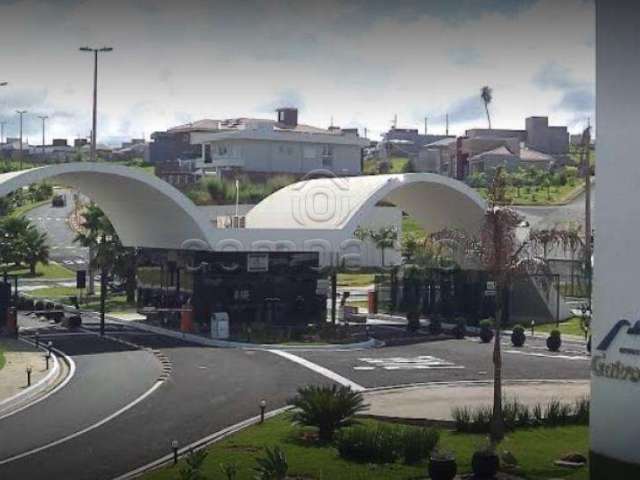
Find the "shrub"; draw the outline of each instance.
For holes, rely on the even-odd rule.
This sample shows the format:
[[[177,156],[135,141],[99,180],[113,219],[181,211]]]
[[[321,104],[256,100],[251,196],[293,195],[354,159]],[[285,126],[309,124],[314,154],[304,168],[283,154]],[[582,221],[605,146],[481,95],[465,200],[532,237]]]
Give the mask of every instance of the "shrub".
[[[300,425],[317,427],[319,439],[324,442],[328,442],[332,440],[336,430],[351,425],[354,416],[363,411],[366,407],[361,393],[352,391],[349,387],[333,385],[329,386],[315,386],[311,385],[297,389],[299,394],[289,402],[297,409],[293,415],[293,421]]]
[[[407,427],[403,427],[401,434],[401,438],[399,444],[400,450],[400,454],[405,464],[414,464],[425,460],[432,452],[438,443],[439,439],[439,434],[437,430],[425,428]]]
[[[225,476],[227,480],[235,480],[237,476],[239,469],[238,465],[234,463],[226,464],[222,463],[224,464],[220,464],[220,469],[223,475]]]
[[[419,320],[420,316],[419,312],[415,311],[410,311],[406,313],[407,323],[407,328],[410,333],[414,333],[418,331],[420,324]]]
[[[355,461],[377,463],[392,463],[396,461],[398,457],[398,441],[397,427],[385,425],[378,425],[374,427],[368,426],[358,426],[346,429],[338,434],[336,445],[339,455],[343,458]]]
[[[192,451],[186,457],[184,466],[181,467],[179,471],[179,480],[204,480],[205,478],[201,472],[202,466],[207,456],[207,450]]]
[[[455,325],[453,328],[452,333],[456,339],[463,339],[466,335],[466,322],[465,318],[461,317],[457,317],[455,321]]]
[[[526,339],[525,330],[521,325],[517,325],[513,327],[511,337],[512,344],[516,347],[522,347],[524,344]]]
[[[492,328],[493,326],[493,319],[484,319],[479,322],[480,332],[480,337],[483,343],[489,343],[493,339],[494,333]]]
[[[469,433],[471,426],[472,412],[469,407],[454,407],[451,412],[455,427],[455,431],[462,433]]]
[[[429,327],[429,332],[433,335],[438,335],[442,333],[443,329],[441,320],[439,316],[434,316],[430,319],[428,329]]]
[[[283,480],[286,478],[288,470],[288,463],[284,452],[277,446],[272,449],[268,447],[265,448],[265,457],[255,459],[258,465],[254,469],[256,472],[256,480]]]
[[[549,350],[555,352],[559,350],[561,346],[561,334],[559,330],[555,329],[550,332],[550,336],[546,339],[546,344]]]
[[[589,421],[590,411],[590,401],[588,397],[584,397],[575,401],[573,413],[573,419],[574,423],[581,425],[588,425]]]

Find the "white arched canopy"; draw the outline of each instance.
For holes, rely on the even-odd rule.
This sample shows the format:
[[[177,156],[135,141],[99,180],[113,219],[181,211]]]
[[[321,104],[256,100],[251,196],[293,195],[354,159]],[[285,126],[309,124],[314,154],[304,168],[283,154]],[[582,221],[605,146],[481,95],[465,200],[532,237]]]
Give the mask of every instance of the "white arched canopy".
[[[352,236],[354,231],[381,201],[390,202],[413,217],[420,226],[430,233],[446,228],[456,228],[475,234],[479,231],[484,218],[485,203],[478,193],[461,182],[437,174],[415,173],[411,174],[379,175],[342,178],[328,178],[303,181],[286,187],[274,193],[251,210],[247,216],[247,228],[331,230],[340,230],[344,236]]]
[[[27,170],[6,173],[0,175],[0,196],[4,196],[25,186],[47,180],[51,180],[77,189],[82,193],[96,202],[109,218],[124,245],[160,248],[180,248],[186,240],[193,239],[205,241],[209,238],[209,221],[186,196],[167,183],[147,173],[135,169],[102,163],[88,163],[84,162],[45,166]]]

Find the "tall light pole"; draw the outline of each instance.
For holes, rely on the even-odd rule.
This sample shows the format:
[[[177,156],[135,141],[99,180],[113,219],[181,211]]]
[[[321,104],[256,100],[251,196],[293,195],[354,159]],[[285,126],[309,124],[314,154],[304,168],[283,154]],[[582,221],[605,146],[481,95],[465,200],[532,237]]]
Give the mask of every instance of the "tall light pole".
[[[45,152],[45,123],[46,121],[49,117],[45,115],[37,117],[42,121],[42,152],[43,160],[44,162]]]
[[[23,115],[28,112],[25,110],[17,110],[16,112],[19,116],[20,119],[19,122],[20,127],[19,128],[20,137],[19,141],[20,161],[20,168],[22,171],[23,165]]]
[[[5,122],[0,122],[0,144],[3,143],[4,133],[4,128]],[[4,81],[2,82],[0,82],[0,87],[3,87],[8,85],[8,82]]]
[[[93,97],[93,105],[92,126],[91,141],[90,160],[95,163],[96,159],[96,142],[97,134],[96,136],[97,118],[97,86],[98,64],[98,53],[103,53],[110,52],[114,49],[110,47],[95,48],[85,47],[80,47],[80,51],[93,53],[94,57],[94,74]]]

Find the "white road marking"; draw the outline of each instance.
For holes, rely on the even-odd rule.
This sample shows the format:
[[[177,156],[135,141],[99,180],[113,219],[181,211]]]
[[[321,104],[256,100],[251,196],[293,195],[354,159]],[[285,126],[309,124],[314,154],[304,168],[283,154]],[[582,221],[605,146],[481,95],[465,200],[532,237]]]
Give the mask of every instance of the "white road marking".
[[[11,462],[40,452],[61,444],[78,437],[93,430],[98,428],[121,415],[137,405],[139,403],[143,401],[157,390],[164,382],[158,380],[150,389],[133,401],[107,417],[81,430],[52,442],[47,444],[2,460],[0,460],[0,466]]]
[[[592,359],[588,356],[580,355],[581,356],[576,356],[557,354],[547,354],[531,352],[524,351],[518,350],[506,350],[505,353],[515,354],[538,357],[559,359],[572,360],[584,360],[589,361]]]
[[[354,391],[364,391],[366,388],[326,368],[309,361],[301,357],[285,351],[273,349],[275,350],[266,350],[272,353],[280,356],[303,366],[340,384],[349,387]]]
[[[381,368],[387,370],[414,370],[437,369],[463,369],[464,367],[433,356],[418,356],[416,357],[403,357],[375,358],[367,357],[358,359],[362,362],[372,365],[369,369]],[[354,367],[354,369],[361,370],[368,367]]]

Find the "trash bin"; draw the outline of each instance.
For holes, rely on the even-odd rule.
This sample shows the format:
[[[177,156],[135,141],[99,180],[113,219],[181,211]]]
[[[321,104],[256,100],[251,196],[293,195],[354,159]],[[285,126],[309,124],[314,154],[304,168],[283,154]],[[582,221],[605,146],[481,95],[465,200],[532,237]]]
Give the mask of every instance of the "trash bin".
[[[368,291],[368,312],[371,314],[376,314],[378,313],[377,298],[377,292],[375,291]]]

